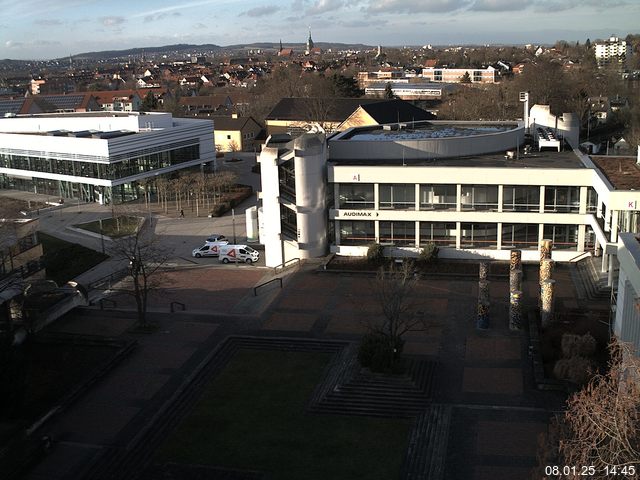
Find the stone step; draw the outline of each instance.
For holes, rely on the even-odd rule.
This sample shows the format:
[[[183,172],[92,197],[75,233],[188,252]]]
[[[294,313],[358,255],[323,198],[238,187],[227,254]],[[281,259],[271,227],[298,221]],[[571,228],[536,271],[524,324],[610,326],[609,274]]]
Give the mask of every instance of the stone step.
[[[417,419],[409,438],[409,443],[402,470],[401,479],[406,480],[439,480],[443,478],[447,447],[451,410],[451,406],[432,404]]]

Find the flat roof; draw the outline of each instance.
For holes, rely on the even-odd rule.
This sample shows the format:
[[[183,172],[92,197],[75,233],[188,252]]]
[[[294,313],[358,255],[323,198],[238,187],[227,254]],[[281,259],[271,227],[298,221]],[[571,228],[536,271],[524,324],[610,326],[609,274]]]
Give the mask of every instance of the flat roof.
[[[607,178],[616,190],[640,190],[640,167],[637,163],[637,158],[634,156],[596,156],[592,155],[591,159],[598,168]]]
[[[504,152],[468,156],[430,159],[419,159],[411,160],[399,158],[369,159],[352,159],[330,158],[330,162],[339,165],[397,166],[401,165],[443,167],[469,167],[492,168],[512,168],[516,169],[527,168],[578,169],[588,168],[573,151],[568,150],[559,152],[551,150],[535,151],[525,155],[521,149],[519,155],[516,150],[514,159],[508,159]]]

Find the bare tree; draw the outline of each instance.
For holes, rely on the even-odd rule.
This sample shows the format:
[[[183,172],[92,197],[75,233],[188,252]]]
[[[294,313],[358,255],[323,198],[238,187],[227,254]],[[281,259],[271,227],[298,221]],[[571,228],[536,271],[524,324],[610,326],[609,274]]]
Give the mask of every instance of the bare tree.
[[[128,275],[132,283],[132,289],[127,292],[135,298],[137,310],[139,327],[148,327],[147,314],[148,301],[150,292],[159,287],[158,274],[169,258],[169,252],[160,246],[154,234],[149,231],[150,227],[146,227],[138,229],[135,234],[116,241],[111,249],[111,256],[128,261],[129,267]]]
[[[369,335],[363,341],[360,352],[361,363],[367,355],[362,353],[367,341],[373,339],[373,343],[381,349],[373,355],[381,355],[385,357],[379,366],[383,369],[394,370],[394,366],[402,351],[403,341],[402,337],[408,332],[425,330],[428,326],[424,315],[418,313],[418,305],[415,301],[415,292],[417,284],[417,279],[411,262],[405,262],[400,269],[393,266],[388,269],[381,267],[378,272],[372,286],[374,294],[380,305],[383,315],[381,320],[368,322]],[[372,364],[377,362],[373,359]]]
[[[540,464],[545,465],[588,466],[592,471],[591,479],[602,480],[610,478],[629,479],[638,479],[640,454],[640,360],[627,344],[615,341],[610,344],[611,359],[608,372],[604,374],[595,374],[589,384],[569,398],[564,416],[557,419],[546,442],[543,446]],[[584,477],[584,470],[562,469],[555,471],[547,467],[544,478],[576,480]]]

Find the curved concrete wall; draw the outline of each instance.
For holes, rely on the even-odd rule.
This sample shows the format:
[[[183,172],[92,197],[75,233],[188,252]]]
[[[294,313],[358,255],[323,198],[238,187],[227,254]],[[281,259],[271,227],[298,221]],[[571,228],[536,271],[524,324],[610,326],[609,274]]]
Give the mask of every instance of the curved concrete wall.
[[[326,179],[326,167],[325,140],[324,135],[311,135],[305,134],[294,141],[295,157],[296,204],[299,254],[301,258],[311,258],[326,254],[327,248]]]
[[[513,150],[524,141],[524,125],[511,124],[514,128],[500,132],[441,138],[428,138],[413,140],[394,139],[392,135],[386,140],[361,140],[355,141],[348,138],[339,137],[330,141],[330,157],[337,159],[364,159],[369,160],[386,159],[426,160],[428,159],[469,156]],[[442,125],[448,125],[465,127],[478,124],[479,123],[455,122],[443,122]],[[491,125],[490,121],[481,125]],[[497,125],[506,125],[503,123],[493,123]]]

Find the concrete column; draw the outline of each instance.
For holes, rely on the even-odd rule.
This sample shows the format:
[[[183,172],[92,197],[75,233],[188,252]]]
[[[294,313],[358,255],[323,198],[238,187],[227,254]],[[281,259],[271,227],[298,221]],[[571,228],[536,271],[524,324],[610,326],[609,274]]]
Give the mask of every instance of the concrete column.
[[[609,232],[611,229],[611,210],[609,209],[607,209],[604,218],[604,230],[605,232]]]
[[[587,205],[588,187],[584,186],[582,186],[581,188],[580,186],[579,199],[579,213],[582,214],[586,214],[587,212]]]
[[[583,252],[585,251],[584,246],[586,238],[586,226],[584,225],[578,225],[578,238],[577,243],[578,241],[577,250],[579,252]]]
[[[415,221],[415,245],[418,249],[420,246],[420,223],[419,221]]]
[[[539,224],[539,228],[538,241],[541,242],[544,238],[544,224]]]
[[[607,283],[608,288],[613,286],[614,278],[614,272],[618,266],[617,256],[615,255],[611,255],[609,268],[608,272]]]
[[[498,212],[502,212],[503,204],[503,185],[498,185],[498,206],[497,210]],[[500,237],[499,235],[498,239],[499,245],[500,243]]]
[[[486,280],[488,279],[489,267],[489,262],[480,262],[479,267],[479,280],[481,281]]]
[[[478,284],[478,297],[477,320],[476,326],[480,329],[487,329],[489,326],[489,313],[490,305],[489,286],[490,282],[485,280],[481,280]]]
[[[522,297],[522,291],[511,291],[510,294],[509,319],[509,326],[510,330],[516,331],[521,330],[522,326],[522,307],[521,303]]]
[[[539,213],[544,213],[545,199],[545,186],[540,186],[540,200]],[[541,240],[542,238],[542,232],[540,238]]]
[[[521,259],[522,255],[522,251],[518,249],[512,249],[510,252],[510,270],[521,270],[522,268],[522,263]]]
[[[461,202],[462,190],[462,186],[461,184],[457,184],[456,189],[456,211],[460,212],[461,210]]]
[[[417,211],[421,210],[420,209],[420,184],[415,184],[415,209]]]
[[[619,210],[614,210],[612,211],[611,212],[611,234],[610,239],[612,243],[617,243],[618,229]]]
[[[539,247],[540,257],[541,261],[546,258],[551,258],[552,254],[553,241],[549,239],[542,239],[540,242],[540,249]]]
[[[461,248],[461,222],[456,222],[456,248],[459,249]]]
[[[496,238],[497,244],[497,250],[502,250],[502,223],[497,223],[497,240]]]
[[[380,221],[376,220],[374,222],[374,227],[375,241],[376,243],[380,243],[380,233],[379,222]]]
[[[603,273],[607,272],[608,266],[609,256],[610,255],[605,253],[605,248],[607,247],[603,247],[602,259],[601,266],[601,272]]]
[[[374,185],[374,206],[375,210],[379,210],[380,209],[379,204],[379,185],[380,184],[376,183]]]
[[[551,279],[553,275],[554,263],[555,263],[552,259],[548,258],[541,259],[540,265],[539,276],[539,280],[540,286],[547,280]]]
[[[541,294],[541,302],[542,306],[541,311],[541,322],[542,328],[546,328],[553,322],[554,306],[554,300],[555,280],[550,279],[545,281],[542,285]]]

